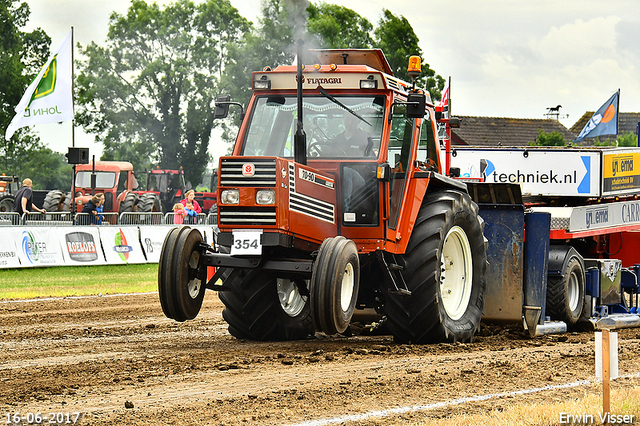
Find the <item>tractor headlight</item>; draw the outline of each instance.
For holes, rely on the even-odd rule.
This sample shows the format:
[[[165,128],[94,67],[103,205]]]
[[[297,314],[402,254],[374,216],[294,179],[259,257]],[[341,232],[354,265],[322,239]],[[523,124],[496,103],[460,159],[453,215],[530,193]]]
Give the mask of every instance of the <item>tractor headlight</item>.
[[[257,191],[256,196],[256,203],[262,205],[271,204],[275,204],[275,191],[271,189],[267,189],[269,190],[261,190]]]
[[[223,190],[221,194],[221,200],[222,204],[238,204],[239,202],[239,190],[237,189],[231,189],[229,190]]]

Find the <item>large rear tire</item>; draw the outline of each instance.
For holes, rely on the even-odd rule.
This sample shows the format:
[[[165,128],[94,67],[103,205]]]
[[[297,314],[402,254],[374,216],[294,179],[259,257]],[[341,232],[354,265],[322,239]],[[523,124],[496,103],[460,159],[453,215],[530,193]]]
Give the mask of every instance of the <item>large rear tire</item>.
[[[483,232],[484,222],[478,214],[478,207],[467,194],[453,190],[444,190],[427,195],[419,212],[405,254],[396,257],[403,268],[401,273],[412,295],[408,296],[383,288],[384,310],[388,318],[387,325],[398,342],[410,342],[418,344],[444,342],[470,342],[479,328],[484,305],[486,261],[486,250]]]
[[[206,288],[206,268],[200,266],[200,251],[199,244],[203,241],[202,236],[198,230],[187,227],[172,228],[166,236],[161,255],[158,272],[159,276],[159,294],[161,305],[166,316],[180,322],[195,318],[199,312],[201,308]]]
[[[560,269],[561,275],[549,275],[547,281],[546,315],[550,316],[553,319],[562,321],[566,323],[568,327],[574,326],[585,313],[585,269],[582,257],[574,248],[566,247],[567,251],[563,253],[562,246],[550,253],[550,269]],[[551,258],[558,254],[563,255],[564,260]]]
[[[228,324],[229,333],[237,338],[261,341],[280,341],[305,339],[314,334],[314,328],[311,316],[309,298],[305,280],[279,277],[274,273],[256,270],[244,271],[237,271],[230,270],[223,279],[224,285],[228,290],[219,292],[219,296],[225,307],[222,313],[223,317]]]
[[[137,204],[137,212],[141,213],[162,212],[162,208],[160,199],[158,195],[154,193],[145,193],[141,195]]]
[[[318,252],[318,256],[315,261],[310,286],[312,315],[316,329],[330,335],[344,332],[347,328],[354,312],[358,294],[360,269],[357,248],[354,242],[340,236],[325,239]]]
[[[137,194],[129,192],[121,203],[119,209],[119,213],[128,212],[132,212],[136,211],[136,206],[139,200],[139,198]]]
[[[59,212],[64,211],[65,202],[68,196],[63,192],[59,190],[52,190],[47,193],[44,200],[42,208],[48,212]]]

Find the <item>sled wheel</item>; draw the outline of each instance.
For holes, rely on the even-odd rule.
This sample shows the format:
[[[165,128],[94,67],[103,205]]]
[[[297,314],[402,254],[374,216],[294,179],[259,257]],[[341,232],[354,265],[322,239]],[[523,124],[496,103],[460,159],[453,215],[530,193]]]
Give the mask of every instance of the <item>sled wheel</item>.
[[[343,237],[339,236],[325,239],[320,248],[315,262],[310,286],[311,300],[311,310],[316,329],[330,335],[344,332],[348,326],[354,311],[359,289],[359,260],[356,246],[354,242]]]
[[[162,309],[166,317],[173,319],[177,319],[177,315],[175,307],[175,300],[172,289],[173,289],[173,259],[177,241],[180,234],[188,230],[190,227],[178,227],[170,229],[165,238],[160,256],[158,268],[158,291]]]
[[[229,333],[237,338],[261,341],[280,341],[305,339],[314,334],[313,322],[311,318],[307,281],[297,277],[280,277],[270,272],[254,270],[238,270],[230,269],[223,276],[224,286],[230,290],[219,292],[219,297],[225,306],[222,313],[223,317],[228,324]]]
[[[562,321],[566,323],[569,328],[575,325],[582,315],[585,305],[585,270],[583,260],[579,253],[574,248],[569,248],[565,253],[560,276],[549,275],[547,282],[547,291],[546,314],[553,319]],[[553,264],[553,259],[550,259],[550,264]],[[550,257],[555,254],[551,251]]]
[[[479,327],[484,304],[486,260],[486,251],[483,233],[484,222],[477,214],[478,208],[468,195],[454,190],[444,190],[427,195],[420,210],[405,254],[396,257],[403,268],[401,272],[411,295],[403,295],[383,287],[384,309],[388,319],[387,325],[398,342],[427,343],[444,342],[470,342]]]
[[[145,193],[141,195],[137,204],[137,212],[141,213],[162,212],[162,208],[160,199],[158,195],[153,193]]]

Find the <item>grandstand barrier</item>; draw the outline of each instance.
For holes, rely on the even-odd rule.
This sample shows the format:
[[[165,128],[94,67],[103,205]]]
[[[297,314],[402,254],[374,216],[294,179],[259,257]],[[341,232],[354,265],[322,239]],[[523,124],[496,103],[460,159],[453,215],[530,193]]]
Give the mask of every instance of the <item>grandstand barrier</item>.
[[[148,263],[158,263],[164,239],[169,230],[177,225],[148,225],[110,226],[108,222],[102,224],[107,226],[74,226],[72,222],[68,222],[67,226],[61,225],[42,226],[35,224],[41,221],[28,222],[32,226],[11,226],[3,227],[0,242],[0,269],[15,268],[92,265]],[[190,225],[200,231],[209,244],[214,244],[217,227],[205,225]],[[143,220],[139,216],[137,220]]]

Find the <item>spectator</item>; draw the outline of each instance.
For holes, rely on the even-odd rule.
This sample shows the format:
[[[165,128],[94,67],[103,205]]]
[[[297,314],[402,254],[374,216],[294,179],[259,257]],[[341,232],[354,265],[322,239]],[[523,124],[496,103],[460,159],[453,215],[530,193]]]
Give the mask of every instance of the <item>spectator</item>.
[[[80,224],[100,224],[102,216],[99,216],[97,210],[101,202],[101,198],[100,194],[95,194],[83,207],[81,213],[85,213],[89,215],[89,219],[81,215],[81,220]]]
[[[189,202],[193,205],[192,211],[196,213],[189,216],[189,223],[195,223],[195,220],[191,221],[192,217],[194,220],[198,214],[202,213],[202,210],[198,203],[195,199],[195,190],[188,190],[185,195],[185,199],[181,200],[181,204],[186,207]]]
[[[39,212],[43,214],[46,213],[46,209],[41,209],[33,204],[33,193],[32,188],[33,184],[31,179],[27,178],[23,180],[23,187],[16,193],[14,202],[13,211],[18,213],[21,215],[25,213],[30,214],[32,209]]]
[[[97,194],[98,198],[99,196],[99,203],[96,207],[96,212],[97,224],[101,225],[104,218],[103,214],[102,214],[104,210],[104,205],[105,197],[103,193]]]
[[[184,222],[184,217],[188,214],[185,210],[185,206],[184,206],[180,203],[176,203],[173,207],[174,214],[173,223],[176,224],[183,224]]]

